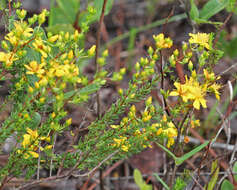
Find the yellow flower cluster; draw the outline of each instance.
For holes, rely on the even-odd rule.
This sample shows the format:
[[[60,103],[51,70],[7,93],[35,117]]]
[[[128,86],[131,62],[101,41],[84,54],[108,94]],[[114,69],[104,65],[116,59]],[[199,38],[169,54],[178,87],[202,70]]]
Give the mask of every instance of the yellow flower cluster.
[[[162,121],[159,123],[153,123],[152,126],[151,126],[154,131],[156,131],[156,135],[158,136],[162,134],[163,135],[168,138],[167,146],[168,148],[173,145],[175,141],[174,140],[175,136],[176,138],[178,133],[176,128],[175,126],[172,122],[167,120],[167,116],[165,115],[163,115]]]
[[[169,48],[173,45],[173,41],[169,38],[165,38],[163,33],[157,35],[153,35],[154,41],[155,39],[157,49],[162,49]]]
[[[59,58],[47,61],[48,64],[46,64],[45,58],[47,58],[50,51],[50,47],[49,46],[44,44],[45,43],[41,40],[36,40],[36,41],[32,43],[33,47],[37,51],[39,51],[41,55],[41,59],[40,63],[34,60],[24,65],[26,69],[27,69],[26,74],[31,75],[35,75],[38,77],[38,81],[35,86],[37,88],[44,86],[50,83],[52,87],[55,87],[55,83],[60,79],[64,82],[76,83],[80,83],[81,82],[81,78],[79,76],[79,69],[77,65],[75,63],[73,50],[71,50],[67,53],[62,54]],[[57,43],[56,42],[59,36],[55,37],[53,36],[54,39],[51,39],[51,42]],[[75,31],[74,37],[76,35],[77,35]],[[65,89],[66,85],[64,85]]]
[[[2,42],[4,49],[5,49],[10,52],[4,53],[6,52],[0,52],[0,61],[3,62],[5,67],[8,68],[13,64],[13,62],[19,59],[20,52],[16,53],[16,48],[25,44],[26,44],[30,37],[32,37],[33,33],[33,29],[29,27],[29,25],[25,22],[21,21],[16,21],[12,24],[14,24],[14,28],[5,36],[5,40],[9,41],[9,43],[8,43],[5,41]],[[11,46],[15,48],[13,51],[9,51],[10,47]]]
[[[16,61],[20,59],[20,58],[24,53],[23,49],[25,45],[29,44],[32,39],[33,41],[33,34],[34,30],[30,26],[38,19],[39,24],[40,24],[44,23],[48,14],[48,12],[45,8],[40,15],[35,15],[31,18],[29,18],[29,23],[23,20],[26,15],[26,11],[24,10],[17,10],[17,14],[20,19],[20,21],[14,21],[13,26],[14,24],[14,28],[4,37],[6,41],[2,41],[3,47],[4,49],[8,51],[7,53],[3,52],[0,52],[0,61],[4,63],[4,67],[8,69],[11,67],[15,60]],[[43,43],[41,38],[39,36],[39,39],[35,39],[35,40],[32,44],[35,50],[41,52],[42,56],[47,57],[47,53],[49,53],[51,49],[49,46],[45,46]]]
[[[124,152],[128,152],[130,146],[127,142],[126,144],[127,138],[128,137],[121,136],[118,138],[114,138],[114,140],[113,138],[114,142],[113,146],[120,147],[121,147],[121,148]]]
[[[185,103],[189,101],[189,100],[193,102],[193,107],[198,110],[199,110],[201,105],[204,108],[208,107],[207,106],[205,97],[207,92],[211,91],[215,94],[217,99],[219,99],[219,91],[218,91],[221,87],[221,86],[214,82],[215,78],[215,77],[214,73],[207,74],[209,73],[204,69],[205,83],[201,85],[197,80],[196,74],[196,70],[192,71],[192,76],[188,79],[186,75],[186,79],[184,84],[178,83],[180,82],[175,82],[174,85],[176,88],[176,90],[174,90],[168,95],[173,96],[180,96]]]
[[[209,50],[211,49],[209,42],[210,40],[210,34],[204,33],[199,33],[195,34],[189,33],[189,35],[191,38],[189,39],[189,43],[192,44],[196,44],[200,45],[200,46],[205,48]]]
[[[40,137],[37,130],[32,130],[29,128],[27,128],[27,133],[23,135],[23,140],[21,144],[22,146],[26,151],[24,151],[18,150],[18,153],[20,153],[24,152],[24,158],[26,159],[30,157],[31,155],[34,158],[38,158],[39,156],[40,155],[36,152],[39,148],[40,150],[41,151],[48,150],[52,148],[52,145],[47,145],[44,147],[40,146],[39,143],[41,141],[51,142],[50,141],[50,137],[48,136],[49,137],[42,136],[44,137]]]
[[[130,110],[128,113],[128,117],[124,117],[121,121],[119,125],[110,125],[110,127],[120,133],[119,137],[113,138],[113,141],[112,146],[117,147],[126,152],[133,146],[131,143],[132,141],[133,143],[133,139],[139,139],[138,141],[134,140],[135,143],[135,141],[144,148],[151,147],[150,142],[151,139],[157,137],[161,135],[168,139],[167,146],[168,147],[172,146],[174,143],[174,139],[177,135],[177,130],[174,124],[170,121],[168,121],[166,115],[163,115],[162,121],[160,122],[151,124],[151,120],[155,113],[155,108],[152,104],[152,97],[148,97],[146,101],[145,100],[146,107],[142,114],[141,113],[141,117],[137,117],[136,112],[136,108],[133,104],[130,108]],[[128,131],[131,131],[131,133],[128,137]],[[143,127],[140,126],[142,125]]]

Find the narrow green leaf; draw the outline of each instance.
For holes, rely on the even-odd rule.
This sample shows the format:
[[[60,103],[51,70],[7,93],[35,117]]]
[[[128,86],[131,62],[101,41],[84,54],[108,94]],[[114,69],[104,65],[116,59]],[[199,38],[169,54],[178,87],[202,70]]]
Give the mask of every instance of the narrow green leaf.
[[[156,178],[163,186],[166,190],[170,190],[170,189],[166,183],[160,178],[158,174],[155,173],[153,174]]]
[[[237,161],[236,161],[233,167],[233,173],[237,173]],[[237,181],[237,174],[235,175],[234,176],[235,181]]]
[[[189,13],[192,20],[194,20],[195,21],[198,17],[199,19],[199,11],[194,1],[195,0],[190,0],[190,2],[191,8]]]
[[[208,186],[208,190],[213,190],[217,181],[219,172],[218,161],[219,160],[214,160],[216,161],[212,162],[211,173],[213,173],[213,174],[210,181],[209,180]]]
[[[39,125],[41,121],[41,115],[37,112],[35,112],[32,117],[32,123],[34,126],[35,127],[39,126]]]
[[[234,190],[234,188],[233,184],[229,182],[229,181],[225,179],[222,183],[221,188],[221,190]]]
[[[93,93],[94,93],[100,89],[101,85],[102,84],[97,83],[94,83],[90,84],[78,90],[73,90],[68,92],[64,94],[64,97],[67,99],[71,98],[74,94],[78,93],[81,94],[85,94],[89,95]]]
[[[188,159],[195,154],[201,150],[208,145],[209,141],[206,141],[206,142],[200,145],[191,151],[185,154],[181,157],[176,159],[176,165],[180,165],[181,164],[186,160]]]
[[[166,152],[176,161],[178,158],[168,149],[164,146],[158,143],[155,143]]]
[[[198,18],[194,20],[197,22],[195,23],[202,24],[206,24],[219,25],[224,24],[221,22],[214,22],[207,20]]]
[[[129,39],[128,48],[129,51],[133,49],[134,49],[135,41],[137,32],[138,31],[134,28],[130,30],[130,35]]]
[[[223,0],[209,0],[203,7],[200,11],[199,18],[202,19],[207,20],[216,14],[221,11],[227,6],[228,2],[229,1]]]
[[[79,93],[87,94],[91,94],[95,92],[100,89],[100,88],[102,85],[98,83],[94,83],[90,84],[86,86],[79,90]]]

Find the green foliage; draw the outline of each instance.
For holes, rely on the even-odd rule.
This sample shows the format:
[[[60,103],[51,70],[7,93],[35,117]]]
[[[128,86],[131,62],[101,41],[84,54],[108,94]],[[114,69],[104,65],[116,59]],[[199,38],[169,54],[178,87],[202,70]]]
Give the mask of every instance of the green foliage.
[[[4,10],[6,8],[6,4],[7,4],[6,0],[0,0],[0,10]]]
[[[166,190],[170,190],[169,186],[159,177],[160,176],[156,174],[156,173],[152,174],[156,177],[157,181],[159,181],[163,186]]]
[[[234,190],[234,187],[232,183],[225,179],[222,183],[221,188],[221,190]]]
[[[49,25],[47,29],[49,31],[53,33],[57,33],[61,31],[73,33],[74,29],[81,30],[83,29],[87,30],[87,25],[99,20],[102,9],[103,3],[103,1],[92,1],[88,7],[87,11],[84,11],[80,9],[80,0],[71,0],[67,1],[61,0],[52,0],[51,2],[51,6],[49,18]],[[111,9],[113,4],[113,0],[108,0],[105,11],[105,15],[107,15]],[[55,7],[55,3],[56,1],[56,5]]]
[[[221,11],[227,7],[228,3],[228,1],[211,0],[207,1],[207,3],[203,6],[201,10],[200,11],[196,5],[194,0],[190,0],[190,3],[191,7],[189,12],[190,16],[190,17],[195,23],[200,24],[204,23],[209,24],[216,24],[218,25],[223,23],[209,21],[210,18]]]
[[[221,190],[234,190],[234,186],[229,180],[225,179],[222,183],[221,186]],[[232,169],[233,173],[235,173],[237,173],[237,162],[235,162],[233,168]],[[237,179],[237,175],[235,174],[234,176],[235,182]]]
[[[175,163],[177,166],[182,164],[184,161],[188,159],[201,150],[207,146],[209,142],[207,140],[206,142],[200,145],[191,151],[185,154],[181,157],[177,157],[168,149],[162,145],[158,143],[156,144],[160,147],[174,159]]]
[[[175,50],[168,59],[167,64],[163,65],[164,56],[162,52],[172,47],[173,41],[162,33],[153,36],[155,45],[148,48],[147,57],[143,57],[129,68],[132,74],[126,89],[118,89],[118,97],[106,113],[97,113],[97,118],[86,126],[86,134],[80,134],[74,139],[72,120],[67,112],[66,105],[87,106],[89,101],[93,102],[95,93],[99,97],[100,90],[109,83],[119,84],[127,74],[125,67],[116,72],[109,73],[106,69],[108,49],[95,57],[95,52],[100,52],[95,45],[88,49],[84,48],[84,40],[91,23],[96,21],[100,18],[103,1],[91,1],[86,10],[80,10],[80,1],[74,0],[67,1],[57,0],[52,2],[51,11],[44,10],[39,14],[25,20],[26,12],[15,5],[16,14],[8,18],[8,32],[1,44],[3,49],[0,53],[1,68],[0,77],[10,81],[10,94],[7,98],[7,103],[12,105],[11,112],[2,124],[0,132],[0,143],[3,144],[5,140],[13,135],[17,142],[15,147],[10,153],[9,159],[6,165],[0,169],[0,179],[3,184],[8,180],[8,176],[15,177],[22,176],[23,169],[26,179],[31,179],[39,168],[47,168],[51,171],[65,169],[84,171],[91,171],[116,160],[121,160],[152,146],[152,142],[156,143],[175,161],[176,167],[207,146],[208,141],[185,153],[179,157],[175,156],[172,146],[180,145],[180,136],[185,135],[188,128],[200,126],[200,121],[195,119],[194,111],[207,108],[207,97],[213,93],[219,101],[221,86],[217,84],[218,77],[213,73],[213,65],[218,63],[222,53],[212,47],[213,35],[204,33],[191,34],[188,42],[183,44],[181,52]],[[158,81],[163,85],[164,79],[173,73],[177,63],[188,66],[189,70],[183,78],[175,73],[171,80],[175,85],[169,89],[157,88]],[[190,16],[199,23],[203,19],[208,19],[218,11],[215,11],[208,15],[204,11],[213,1],[207,3],[200,12],[192,0]],[[67,131],[74,140],[68,148],[59,153],[55,152],[54,147],[58,136],[63,136]],[[90,77],[83,73],[81,65],[92,60],[96,58],[99,69]],[[151,185],[147,185],[143,180],[140,172],[135,169],[134,174],[135,181],[142,190],[151,189]],[[153,89],[157,89],[162,96],[164,105],[155,105],[150,94]],[[136,33],[147,28],[139,30],[133,29],[130,34],[129,49],[133,49]],[[175,189],[182,189],[186,184],[187,178],[176,178]],[[214,187],[218,173],[215,173],[217,166],[213,164],[212,170],[214,174],[210,184],[210,188]],[[173,106],[168,106],[170,96],[177,96],[177,103]],[[105,15],[111,9],[113,1],[109,0],[106,8]],[[49,15],[49,26],[46,31],[42,26],[46,20]],[[166,189],[170,189],[158,175],[154,174]],[[185,18],[185,14],[170,18],[170,20]],[[196,63],[191,63],[196,53],[200,56]],[[137,101],[144,107],[138,111],[135,105]],[[154,23],[157,25],[165,22]],[[96,105],[99,106],[99,98]]]
[[[232,38],[232,39],[227,41],[225,38],[226,38],[227,33],[224,31],[222,31],[220,37],[219,41],[218,42],[218,47],[224,52],[225,56],[230,56],[228,57],[233,58],[237,57],[237,37]]]
[[[211,170],[212,176],[208,184],[207,189],[208,190],[213,190],[217,181],[219,172],[218,161],[219,160],[216,160],[212,162],[212,166]]]
[[[187,185],[187,184],[181,177],[177,177],[175,183],[174,187],[172,188],[175,190],[183,190]]]
[[[135,169],[133,174],[135,182],[138,186],[140,189],[141,190],[152,190],[152,186],[147,184],[146,183],[143,179],[141,172],[137,169]]]

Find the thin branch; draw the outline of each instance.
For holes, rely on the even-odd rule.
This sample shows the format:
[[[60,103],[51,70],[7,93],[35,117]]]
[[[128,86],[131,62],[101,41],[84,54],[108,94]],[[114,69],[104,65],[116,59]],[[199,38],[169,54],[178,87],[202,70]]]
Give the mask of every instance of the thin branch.
[[[50,171],[49,176],[51,177],[52,176],[53,164],[53,157],[52,155],[50,162]],[[54,154],[54,151],[57,137],[57,132],[54,137],[54,140],[52,150],[52,154]]]
[[[104,163],[110,159],[120,151],[118,150],[112,153],[108,156],[95,167],[90,171],[84,174],[81,174],[77,175],[73,174],[72,176],[77,177],[83,177],[91,175],[91,173],[92,173],[96,170],[101,167],[103,163]]]
[[[97,32],[96,43],[96,50],[95,59],[96,73],[100,72],[101,70],[101,66],[97,63],[100,45],[101,31],[103,24],[104,17],[106,5],[107,4],[107,0],[104,0],[103,5],[102,11],[100,17],[99,23],[99,27]],[[100,89],[99,89],[96,94],[98,95],[96,96],[97,102],[97,118],[100,119],[101,119],[101,110],[100,93]],[[103,190],[104,189],[103,184],[103,182],[102,177],[103,173],[100,169],[100,184],[101,190]]]

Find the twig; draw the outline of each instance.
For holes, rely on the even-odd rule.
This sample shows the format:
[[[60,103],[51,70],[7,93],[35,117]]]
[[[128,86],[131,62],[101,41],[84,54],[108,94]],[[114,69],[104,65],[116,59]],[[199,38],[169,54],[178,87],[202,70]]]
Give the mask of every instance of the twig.
[[[83,177],[91,175],[91,173],[92,173],[96,170],[102,166],[102,164],[109,160],[111,158],[119,152],[119,150],[116,151],[112,153],[103,160],[95,167],[90,171],[84,174],[72,174],[72,176],[77,177]]]
[[[170,185],[170,189],[172,189],[175,178],[176,173],[178,166],[175,164],[172,174],[171,179]]]
[[[193,180],[194,180],[195,184],[199,186],[201,190],[205,190],[204,189],[200,184],[195,178],[192,174],[191,176]]]
[[[112,171],[124,162],[124,160],[119,161],[117,162],[108,169],[103,173],[103,178],[104,178],[109,175]],[[89,190],[93,190],[97,185],[97,183],[95,183],[91,185],[88,189]]]
[[[41,144],[39,141],[38,156],[39,154],[37,165],[37,180],[39,180],[40,176],[40,162],[41,158],[40,153],[41,152],[40,149]]]
[[[221,76],[228,72],[229,71],[230,71],[235,67],[237,66],[237,63],[235,63],[229,67],[225,70],[217,75],[218,76],[216,77]]]
[[[53,164],[53,157],[52,155],[50,162],[50,169],[49,176],[51,177],[52,176]],[[52,149],[52,154],[54,154],[54,151],[57,137],[57,133],[55,133],[53,146]]]
[[[229,151],[234,151],[234,145],[231,145],[217,142],[213,142],[212,145],[213,148],[216,148],[225,149]],[[196,145],[201,144],[200,140],[199,140],[196,138],[194,138],[190,136],[188,136],[189,140],[189,143],[198,144]],[[184,138],[184,136],[181,136],[181,140],[185,139]]]
[[[233,12],[230,12],[229,14],[222,25],[221,26],[217,33],[216,37],[213,43],[213,49],[215,47],[220,37],[220,34],[222,30],[223,30],[227,23],[229,21],[233,14]]]

